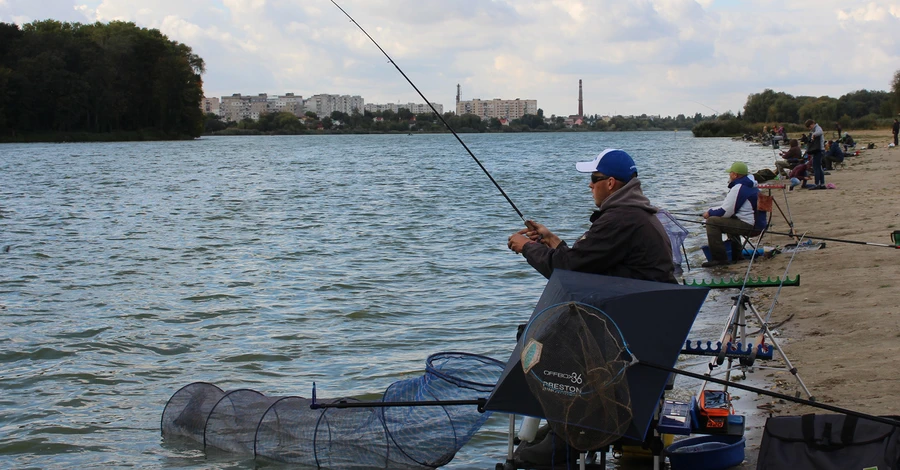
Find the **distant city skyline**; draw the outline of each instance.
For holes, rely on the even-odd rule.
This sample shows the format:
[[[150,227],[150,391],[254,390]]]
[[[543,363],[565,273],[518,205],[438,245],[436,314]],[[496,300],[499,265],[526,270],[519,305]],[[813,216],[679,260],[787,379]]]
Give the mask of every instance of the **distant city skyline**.
[[[834,0],[649,0],[644,2],[524,0],[430,4],[428,0],[340,0],[341,4],[382,46],[431,102],[454,104],[457,83],[463,84],[463,99],[535,99],[547,115],[570,116],[578,113],[578,79],[583,80],[583,112],[587,115],[684,115],[741,112],[748,95],[770,89],[791,94],[836,97],[858,90],[888,90],[900,62],[900,6],[889,0],[850,2]],[[148,3],[129,0],[0,0],[0,21],[20,24],[46,19],[84,23],[120,20],[151,28],[191,47],[206,63],[204,86],[207,96],[226,96],[236,92],[281,92],[307,90],[330,94],[353,93],[377,103],[424,102],[373,44],[328,1],[194,0],[157,0]]]

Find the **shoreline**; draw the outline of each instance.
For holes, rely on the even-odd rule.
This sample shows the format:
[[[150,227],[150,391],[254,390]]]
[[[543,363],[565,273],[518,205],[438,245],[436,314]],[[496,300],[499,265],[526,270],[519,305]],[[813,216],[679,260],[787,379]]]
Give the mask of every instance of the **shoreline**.
[[[787,276],[801,275],[800,286],[783,288],[772,313],[771,324],[784,323],[772,331],[801,379],[817,402],[875,415],[900,415],[900,404],[890,399],[900,382],[900,371],[894,359],[900,352],[900,282],[900,250],[881,246],[827,241],[824,249],[796,253]],[[861,154],[845,158],[845,167],[831,171],[825,183],[834,183],[837,189],[813,191],[797,188],[786,193],[794,228],[798,234],[889,245],[891,231],[900,230],[900,209],[897,205],[896,175],[900,174],[900,148],[887,148],[892,139],[890,131],[861,131],[853,134]],[[824,410],[736,390],[742,398],[738,413],[746,413],[746,450],[742,470],[755,468],[765,420],[769,416],[831,413]],[[750,385],[789,395],[806,397],[796,378],[785,371],[771,372],[758,368],[745,381]],[[782,276],[791,258],[787,252],[768,259],[756,259],[750,276]],[[692,271],[691,277],[742,276],[748,267],[745,262],[714,270],[700,268]],[[749,289],[749,294],[760,313],[765,317],[777,289]],[[790,237],[766,234],[762,244],[768,248],[793,243]],[[789,232],[788,224],[776,209],[772,218],[774,232]],[[774,189],[772,194],[780,204],[784,204],[784,196]],[[876,149],[864,149],[869,142],[875,143]],[[751,396],[753,407],[746,404]]]

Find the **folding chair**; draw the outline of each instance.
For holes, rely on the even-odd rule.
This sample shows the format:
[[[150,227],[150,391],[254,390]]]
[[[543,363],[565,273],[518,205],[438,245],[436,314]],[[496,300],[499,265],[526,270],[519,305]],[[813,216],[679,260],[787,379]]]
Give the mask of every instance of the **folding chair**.
[[[761,242],[762,236],[769,228],[771,223],[774,198],[770,195],[766,195],[761,193],[757,197],[757,211],[763,211],[767,213],[766,218],[766,226],[761,230],[755,230],[746,235],[740,235],[741,245],[740,254],[742,257],[748,245],[752,248],[751,254],[756,251],[758,246]],[[753,238],[757,238],[756,243],[754,243]],[[733,253],[733,259],[738,255]]]

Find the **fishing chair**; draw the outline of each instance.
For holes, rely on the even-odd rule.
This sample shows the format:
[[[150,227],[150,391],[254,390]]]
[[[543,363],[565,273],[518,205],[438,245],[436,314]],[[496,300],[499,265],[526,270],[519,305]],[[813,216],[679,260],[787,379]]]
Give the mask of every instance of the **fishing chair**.
[[[761,243],[760,235],[769,230],[771,223],[774,198],[770,195],[766,195],[759,193],[757,201],[757,210],[766,212],[766,226],[761,230],[755,230],[746,235],[740,235],[741,245],[739,254],[734,252],[734,247],[732,247],[732,258],[739,260],[738,255],[742,257],[749,244],[751,254],[758,249],[757,245]]]

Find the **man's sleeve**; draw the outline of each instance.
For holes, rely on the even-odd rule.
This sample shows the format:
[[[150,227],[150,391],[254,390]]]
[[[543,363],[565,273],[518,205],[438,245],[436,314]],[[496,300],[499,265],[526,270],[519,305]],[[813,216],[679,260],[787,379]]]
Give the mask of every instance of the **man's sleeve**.
[[[712,209],[708,211],[710,216],[731,218],[736,212],[735,207],[740,186],[738,183],[729,190],[729,191],[721,207],[716,209]]]
[[[593,225],[571,248],[563,241],[554,249],[538,243],[529,243],[524,246],[523,253],[529,264],[548,279],[555,269],[564,269],[573,271],[598,273],[607,271],[613,266],[622,262],[627,254],[621,245],[625,244],[628,240],[630,232],[629,225],[619,223],[617,227],[602,221]]]

